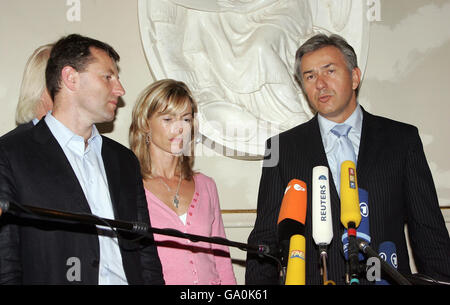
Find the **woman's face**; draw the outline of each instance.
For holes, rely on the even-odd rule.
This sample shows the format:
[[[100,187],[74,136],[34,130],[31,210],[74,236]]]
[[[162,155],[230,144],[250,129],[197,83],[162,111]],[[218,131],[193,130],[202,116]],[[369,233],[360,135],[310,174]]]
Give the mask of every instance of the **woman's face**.
[[[192,108],[190,103],[186,103],[186,106],[183,110],[171,113],[161,113],[157,112],[152,115],[150,119],[150,129],[151,139],[150,144],[152,148],[174,155],[180,155],[189,151],[189,144],[191,140],[191,133],[193,125],[193,121]]]

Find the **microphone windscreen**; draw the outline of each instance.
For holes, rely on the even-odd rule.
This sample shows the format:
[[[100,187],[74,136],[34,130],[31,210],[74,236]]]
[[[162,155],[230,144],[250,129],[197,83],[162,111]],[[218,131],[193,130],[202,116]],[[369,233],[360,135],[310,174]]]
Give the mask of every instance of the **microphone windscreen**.
[[[305,285],[305,237],[301,235],[293,235],[290,239],[289,254],[287,266],[286,278],[285,285]]]
[[[363,239],[368,243],[370,244],[371,240],[370,234],[369,211],[369,206],[368,193],[366,190],[359,188],[358,190],[359,200],[359,204],[361,219],[361,221],[357,229],[357,237]]]
[[[329,178],[329,172],[327,167],[323,166],[317,166],[313,168],[312,177],[312,233],[314,241],[318,245],[329,245],[333,237],[332,219],[330,203]]]
[[[348,225],[351,221],[355,224],[355,228],[359,226],[361,219],[359,204],[358,187],[357,181],[356,168],[354,162],[346,160],[342,163],[341,168],[340,186],[341,206],[341,222],[348,230]]]
[[[292,179],[289,183],[285,191],[280,210],[279,214],[278,223],[279,225],[284,219],[290,219],[296,221],[304,225],[306,220],[307,200],[307,196],[306,183],[300,180],[296,179]]]
[[[395,269],[397,269],[398,264],[397,260],[396,247],[394,243],[390,241],[385,241],[380,244],[378,249],[379,257],[385,261],[392,267]],[[389,282],[382,278],[380,281],[376,281],[376,285],[390,285]]]
[[[282,267],[287,267],[289,244],[291,237],[296,234],[305,235],[305,226],[307,202],[306,183],[300,180],[294,179],[289,182],[289,183],[286,189],[281,205],[278,220],[278,236],[281,258]]]

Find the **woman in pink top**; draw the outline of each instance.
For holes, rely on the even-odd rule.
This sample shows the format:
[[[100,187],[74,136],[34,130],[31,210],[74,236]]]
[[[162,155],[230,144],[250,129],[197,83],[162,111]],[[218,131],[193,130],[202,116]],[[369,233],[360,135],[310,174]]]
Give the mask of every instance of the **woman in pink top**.
[[[155,82],[143,91],[134,106],[130,131],[130,145],[140,162],[152,227],[161,228],[172,228],[182,232],[197,235],[226,237],[221,215],[216,185],[212,178],[193,171],[194,155],[194,117],[197,112],[197,106],[190,91],[184,83],[168,79]],[[228,247],[204,242],[191,242],[185,239],[155,234],[154,236],[162,265],[165,282],[170,285],[191,284],[207,285],[212,284],[236,285]]]

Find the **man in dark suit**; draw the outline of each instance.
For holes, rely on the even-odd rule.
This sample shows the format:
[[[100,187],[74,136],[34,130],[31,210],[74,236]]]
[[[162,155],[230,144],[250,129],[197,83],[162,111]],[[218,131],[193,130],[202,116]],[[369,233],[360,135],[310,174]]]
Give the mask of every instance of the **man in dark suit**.
[[[117,64],[119,56],[113,48],[103,42],[78,35],[70,35],[58,41],[53,48],[47,65],[46,76],[47,87],[54,102],[53,112],[45,117],[33,128],[0,138],[0,199],[15,203],[79,213],[92,214],[105,218],[150,224],[139,164],[133,153],[122,145],[99,134],[94,124],[114,120],[118,100],[125,92],[119,80]],[[106,227],[23,218],[8,214],[0,218],[0,283],[27,284],[164,284],[161,264],[152,238],[137,239],[134,234],[123,232],[116,233]]]
[[[322,284],[318,249],[312,237],[311,202],[312,169],[316,166],[328,166],[330,173],[331,206],[334,237],[328,249],[328,278],[339,284],[345,284],[346,264],[343,255],[341,237],[345,230],[340,221],[340,199],[338,191],[339,169],[338,159],[334,154],[338,137],[332,132],[336,125],[351,126],[347,135],[357,161],[357,185],[368,192],[371,245],[375,250],[383,241],[393,241],[397,251],[398,270],[404,274],[411,274],[404,228],[407,223],[414,258],[418,271],[439,280],[450,281],[450,239],[439,207],[435,188],[416,127],[370,114],[358,104],[357,99],[361,73],[357,65],[356,55],[352,47],[339,36],[315,35],[299,48],[296,55],[296,76],[311,106],[317,113],[314,118],[269,140],[267,147],[278,141],[278,165],[263,168],[258,197],[257,217],[254,228],[247,241],[252,244],[277,245],[277,220],[285,187],[292,178],[303,180],[308,185],[308,202],[306,224],[306,284]],[[279,284],[279,273],[276,262],[249,254],[247,258],[246,284]],[[363,276],[361,283],[368,283]]]

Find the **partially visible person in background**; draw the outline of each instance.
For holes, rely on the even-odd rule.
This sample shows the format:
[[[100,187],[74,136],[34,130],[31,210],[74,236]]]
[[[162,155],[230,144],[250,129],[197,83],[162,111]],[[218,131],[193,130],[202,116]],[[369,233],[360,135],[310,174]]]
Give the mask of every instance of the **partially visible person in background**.
[[[53,109],[53,102],[46,87],[45,72],[47,63],[53,44],[47,44],[37,48],[29,58],[25,66],[16,111],[16,121],[17,127],[3,136],[5,136],[14,134],[32,127],[49,111]]]
[[[213,179],[193,170],[194,158],[194,117],[197,112],[197,106],[190,91],[183,82],[167,79],[154,82],[142,92],[133,109],[130,131],[130,147],[140,161],[146,196],[152,225],[158,228],[171,228],[186,233],[210,237],[214,236],[225,237],[225,232],[220,210],[217,188]],[[204,242],[193,243],[185,239],[154,234],[163,270],[164,280],[168,285],[197,284],[203,285],[216,284],[232,285],[236,284],[228,247]]]
[[[45,71],[53,44],[48,44],[37,48],[28,60],[24,72],[20,92],[19,99],[16,110],[16,121],[17,125],[29,123],[31,120],[35,124],[49,111],[53,109],[53,102],[46,87],[45,78]]]

